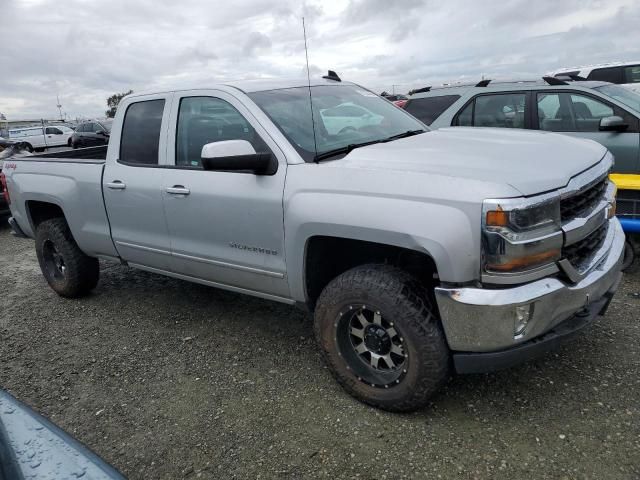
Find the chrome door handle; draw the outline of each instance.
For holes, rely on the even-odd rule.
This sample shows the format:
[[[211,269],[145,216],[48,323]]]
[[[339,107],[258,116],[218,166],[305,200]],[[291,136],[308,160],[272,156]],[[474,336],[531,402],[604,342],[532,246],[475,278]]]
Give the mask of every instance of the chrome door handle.
[[[188,195],[190,194],[190,190],[181,185],[175,185],[172,187],[168,187],[166,190],[167,193],[175,195]]]
[[[122,190],[126,188],[126,185],[122,182],[118,180],[114,180],[113,182],[110,182],[106,184],[108,188],[118,190]]]

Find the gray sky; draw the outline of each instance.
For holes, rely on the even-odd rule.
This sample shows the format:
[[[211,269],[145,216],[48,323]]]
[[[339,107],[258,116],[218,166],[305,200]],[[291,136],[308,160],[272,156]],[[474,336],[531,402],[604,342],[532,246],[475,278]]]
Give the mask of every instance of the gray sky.
[[[149,89],[169,85],[206,85],[222,80],[263,77],[300,77],[305,73],[301,17],[306,16],[311,74],[318,75],[331,67],[344,78],[378,91],[393,89],[405,91],[412,87],[469,79],[537,76],[559,67],[619,60],[640,60],[640,0],[436,0],[350,0],[300,1],[278,0],[110,0],[105,2],[80,0],[0,0],[0,110],[11,120],[57,116],[56,93],[69,117],[105,115],[106,97],[119,91]]]

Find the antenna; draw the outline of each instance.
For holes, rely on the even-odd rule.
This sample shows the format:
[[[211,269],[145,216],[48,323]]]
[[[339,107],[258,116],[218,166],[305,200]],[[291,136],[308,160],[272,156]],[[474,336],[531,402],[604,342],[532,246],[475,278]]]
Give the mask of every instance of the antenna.
[[[314,141],[314,160],[318,153],[317,148],[317,144],[315,128],[315,123],[313,109],[312,96],[308,55],[307,40],[306,33],[305,20],[302,16],[302,21],[304,41],[305,50],[306,64],[307,75],[309,95],[311,115],[313,135]]]

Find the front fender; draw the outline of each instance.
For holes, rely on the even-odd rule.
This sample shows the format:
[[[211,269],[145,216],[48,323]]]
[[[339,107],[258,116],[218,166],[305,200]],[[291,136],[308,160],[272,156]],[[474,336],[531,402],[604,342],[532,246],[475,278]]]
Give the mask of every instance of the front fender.
[[[308,192],[300,192],[290,198],[285,205],[285,245],[291,293],[296,301],[305,301],[304,261],[306,254],[306,246],[310,238],[319,235],[367,241],[409,249],[429,255],[435,262],[441,280],[448,282],[464,282],[476,279],[480,268],[480,248],[479,225],[474,225],[471,218],[480,219],[480,206],[471,204],[446,205],[413,199],[364,195],[342,194],[331,192]]]

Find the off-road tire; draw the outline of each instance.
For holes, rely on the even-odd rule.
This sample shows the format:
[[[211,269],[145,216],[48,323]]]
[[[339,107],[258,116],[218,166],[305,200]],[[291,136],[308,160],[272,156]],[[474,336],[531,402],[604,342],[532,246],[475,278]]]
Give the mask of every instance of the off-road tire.
[[[403,412],[413,411],[425,407],[431,397],[449,378],[451,367],[451,357],[437,312],[424,286],[412,276],[400,269],[389,265],[371,264],[354,268],[338,276],[325,287],[318,300],[315,311],[315,334],[325,361],[336,380],[349,394],[368,404],[388,411]],[[382,388],[378,386],[373,387],[359,379],[341,353],[337,338],[338,328],[338,319],[345,308],[358,303],[372,306],[391,319],[401,333],[408,356],[405,374],[397,384]]]
[[[82,252],[76,243],[64,218],[54,218],[42,222],[37,228],[35,241],[36,245],[36,253],[43,275],[53,290],[61,296],[71,298],[83,296],[87,294],[96,287],[99,279],[99,263],[97,259],[89,256]],[[46,249],[50,249],[53,244],[58,254],[64,261],[65,271],[63,275],[57,278],[47,266],[47,256]]]

